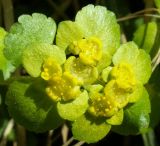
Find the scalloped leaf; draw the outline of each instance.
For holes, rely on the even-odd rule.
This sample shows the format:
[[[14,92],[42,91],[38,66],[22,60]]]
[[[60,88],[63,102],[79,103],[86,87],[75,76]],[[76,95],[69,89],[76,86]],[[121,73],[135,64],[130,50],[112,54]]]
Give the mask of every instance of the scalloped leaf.
[[[4,40],[7,33],[4,29],[0,27],[0,70],[2,71],[3,75],[2,79],[3,77],[5,80],[9,78],[12,71],[13,72],[15,69],[13,65],[11,65],[11,64],[5,57],[3,53],[4,47],[5,49]]]
[[[113,61],[114,65],[116,65],[120,63],[120,62],[124,62],[132,65],[132,67],[136,77],[136,79],[144,84],[147,83],[150,77],[151,73],[151,61],[150,57],[144,50],[140,49],[138,49],[137,45],[133,42],[129,42],[122,45],[121,46],[114,55],[113,57]]]
[[[14,118],[14,120],[28,129],[28,130],[36,132],[43,132],[49,130],[54,129],[61,125],[63,121],[59,116],[57,112],[56,106],[52,101],[46,94],[44,88],[45,90],[45,85],[43,81],[44,80],[34,80],[30,78],[24,78],[13,82],[9,87],[9,89],[7,93],[6,102],[10,115]]]
[[[39,43],[41,44],[34,44],[28,45],[26,49],[24,50],[23,55],[22,61],[24,66],[24,67],[30,75],[34,77],[38,77],[39,76],[41,72],[41,68],[43,63],[45,60],[46,59],[50,58],[50,57],[56,60],[59,64],[63,64],[65,62],[66,58],[64,51],[60,49],[57,46],[44,43]]]
[[[74,122],[73,121],[72,128],[73,137],[78,140],[87,142],[88,143],[93,143],[98,141],[105,137],[109,132],[111,128],[111,125],[108,125],[105,121],[105,119],[97,118],[97,119],[88,115],[83,115]]]
[[[45,15],[37,13],[33,13],[32,16],[28,15],[23,15],[18,18],[18,23],[15,23],[11,28],[8,35],[6,36],[5,43],[6,46],[4,50],[4,53],[7,59],[12,61],[11,62],[16,66],[18,66],[22,61],[22,54],[23,52],[29,44],[34,43],[45,43],[52,44],[53,42],[56,30],[56,25],[53,19],[51,18],[47,18]]]
[[[79,95],[80,96],[75,99],[75,100],[68,102],[58,102],[57,107],[58,112],[60,116],[64,119],[72,121],[76,120],[77,118],[83,115],[86,111],[88,107],[88,97],[89,99],[87,91],[85,91]]]
[[[148,94],[146,90],[147,89],[144,89],[140,99],[135,103],[127,107],[124,111],[124,117],[122,125],[118,126],[112,126],[112,130],[116,132],[117,133],[124,135],[133,135],[145,132],[147,131],[149,124],[150,121],[149,114],[151,111],[150,102]]]
[[[94,36],[98,38],[102,41],[103,45],[103,52],[109,53],[109,55],[113,55],[113,54],[119,46],[120,42],[120,31],[119,26],[117,23],[115,15],[110,11],[105,8],[106,7],[100,6],[95,6],[90,4],[82,8],[83,9],[79,11],[76,16],[75,21],[79,26],[82,31],[83,33],[84,31],[84,37],[86,38]]]
[[[157,29],[157,24],[154,22],[149,22],[151,23],[144,24],[139,27],[134,34],[133,42],[134,40],[138,46],[143,49],[148,53],[150,52],[154,44],[156,37],[157,31],[158,27]]]

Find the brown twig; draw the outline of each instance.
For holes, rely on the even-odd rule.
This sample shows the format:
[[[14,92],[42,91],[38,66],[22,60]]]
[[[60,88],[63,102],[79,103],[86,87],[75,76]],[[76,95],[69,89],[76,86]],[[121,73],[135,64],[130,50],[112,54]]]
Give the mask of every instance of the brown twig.
[[[125,21],[128,20],[140,17],[151,17],[155,18],[160,19],[160,15],[148,14],[144,14],[142,15],[130,15],[120,18],[117,19],[117,22]]]
[[[131,19],[139,17],[149,17],[160,18],[160,16],[158,15],[153,14],[151,13],[155,12],[159,14],[160,12],[160,10],[155,8],[149,8],[139,11],[136,12],[128,15],[121,18],[118,18],[117,21],[119,22]]]
[[[12,0],[1,0],[3,8],[4,18],[4,22],[6,30],[9,30],[11,26],[14,22],[14,18],[13,7]]]
[[[17,146],[26,146],[26,133],[25,128],[20,125],[17,124],[16,128],[17,134]]]
[[[3,19],[3,15],[2,4],[2,0],[0,0],[0,26],[2,26]]]

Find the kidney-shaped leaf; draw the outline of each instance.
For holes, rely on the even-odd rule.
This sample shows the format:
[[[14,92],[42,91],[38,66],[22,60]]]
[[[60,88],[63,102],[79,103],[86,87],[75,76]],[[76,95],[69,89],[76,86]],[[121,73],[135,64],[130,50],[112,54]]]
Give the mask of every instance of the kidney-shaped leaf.
[[[43,89],[44,84],[42,80],[38,80],[33,82],[33,80],[29,79],[20,79],[22,80],[14,81],[9,87],[9,89],[7,94],[6,103],[8,107],[8,110],[10,114],[14,119],[14,120],[28,129],[32,131],[39,132],[43,132],[52,129],[57,128],[63,121],[58,115],[56,108],[56,105],[48,98]]]
[[[33,16],[27,15],[23,15],[18,18],[18,23],[15,23],[11,28],[7,36],[6,35],[5,43],[6,47],[5,48],[4,53],[7,58],[7,59],[11,60],[14,65],[17,66],[20,64],[21,64],[22,54],[25,49],[27,46],[28,45],[32,43],[47,43],[52,44],[53,42],[56,30],[56,26],[54,20],[50,18],[47,18],[45,15],[37,13],[35,13],[31,15]]]

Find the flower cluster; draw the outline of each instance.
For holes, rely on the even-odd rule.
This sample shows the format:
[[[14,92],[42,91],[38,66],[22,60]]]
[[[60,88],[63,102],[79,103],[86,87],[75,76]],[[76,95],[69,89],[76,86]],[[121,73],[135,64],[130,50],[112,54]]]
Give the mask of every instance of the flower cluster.
[[[112,127],[124,126],[125,118],[130,118],[131,114],[127,114],[127,110],[134,113],[134,108],[137,108],[141,102],[148,99],[148,95],[143,85],[147,83],[151,73],[151,63],[149,55],[144,50],[138,49],[138,46],[134,42],[130,42],[120,45],[120,28],[116,21],[115,15],[104,7],[98,6],[88,5],[78,12],[75,18],[75,21],[63,21],[58,25],[56,37],[56,44],[53,46],[54,35],[56,31],[54,22],[40,14],[33,14],[32,17],[28,16],[20,16],[18,25],[13,26],[5,41],[7,46],[4,51],[7,57],[15,67],[21,63],[33,80],[37,80],[32,82],[40,81],[40,85],[31,89],[29,83],[14,83],[25,87],[25,93],[19,93],[19,91],[11,88],[9,90],[7,103],[9,108],[11,103],[13,105],[9,100],[12,93],[16,92],[18,96],[24,96],[23,98],[29,97],[32,90],[36,91],[40,89],[43,91],[44,99],[47,100],[44,104],[48,103],[53,103],[55,114],[61,121],[66,120],[71,121],[72,125],[72,132],[74,137],[79,140],[83,140],[89,143],[95,142],[101,139],[109,132]],[[37,129],[43,124],[47,127],[42,130],[47,130],[51,128],[46,126],[47,122],[46,117],[52,119],[55,123],[55,118],[50,118],[50,109],[43,105],[42,111],[45,111],[42,116],[39,114],[42,119]],[[37,28],[33,29],[28,28],[29,24],[25,25],[22,23],[27,22],[28,19],[32,20],[27,23],[36,23],[41,31],[42,32],[38,32]],[[16,43],[20,45],[14,50],[19,51],[18,56],[12,55],[11,46]],[[38,110],[41,105],[33,95],[34,100],[28,101],[37,105],[33,108]],[[26,115],[26,110],[24,107],[25,118],[31,123],[36,122],[34,117],[31,118]],[[43,31],[44,27],[39,26],[41,21],[46,21],[46,31]],[[24,41],[12,41],[16,38],[19,38],[20,33],[23,39],[28,38]],[[23,125],[23,121],[17,119],[15,114],[10,110],[11,115],[19,122]],[[147,108],[146,112],[142,113],[148,116],[151,109]],[[47,36],[47,32],[50,34],[48,39],[43,39],[43,35]],[[147,128],[149,122],[145,123],[143,128]],[[41,17],[43,17],[42,20],[36,21],[35,20]],[[23,102],[15,102],[20,106]],[[16,112],[22,112],[17,107]],[[15,27],[19,27],[16,33],[15,31]],[[60,120],[57,120],[55,128]],[[30,129],[35,126],[27,126]],[[30,29],[30,31],[26,31],[26,29]],[[27,37],[32,36],[32,38]]]

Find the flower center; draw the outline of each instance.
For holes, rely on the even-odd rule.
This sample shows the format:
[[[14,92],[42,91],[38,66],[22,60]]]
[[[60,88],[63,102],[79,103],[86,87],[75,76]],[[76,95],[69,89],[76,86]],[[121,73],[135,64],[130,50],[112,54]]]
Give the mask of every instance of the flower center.
[[[79,41],[74,41],[69,47],[69,49],[73,54],[78,55],[79,55],[80,61],[86,65],[96,65],[97,62],[101,59],[102,55],[102,44],[101,40],[96,37],[90,37],[92,38],[77,40]]]
[[[111,72],[111,79],[115,80],[118,87],[125,90],[127,92],[133,92],[134,88],[136,84],[136,81],[135,76],[131,67],[132,66],[126,63],[121,63],[116,66],[114,67],[113,68]]]
[[[97,117],[97,116],[106,117],[110,117],[114,115],[118,110],[117,103],[109,97],[101,94],[99,93],[95,95],[94,94],[95,98],[91,100],[91,103],[89,108],[89,112],[93,115]]]
[[[66,101],[74,99],[80,94],[80,87],[78,82],[76,78],[72,76],[69,72],[66,72],[62,73],[62,70],[60,65],[55,61],[51,59],[47,59],[44,63],[43,68],[41,75],[42,78],[48,82],[48,87],[46,89],[46,93],[47,93],[49,97],[55,101],[59,101],[61,100]]]

